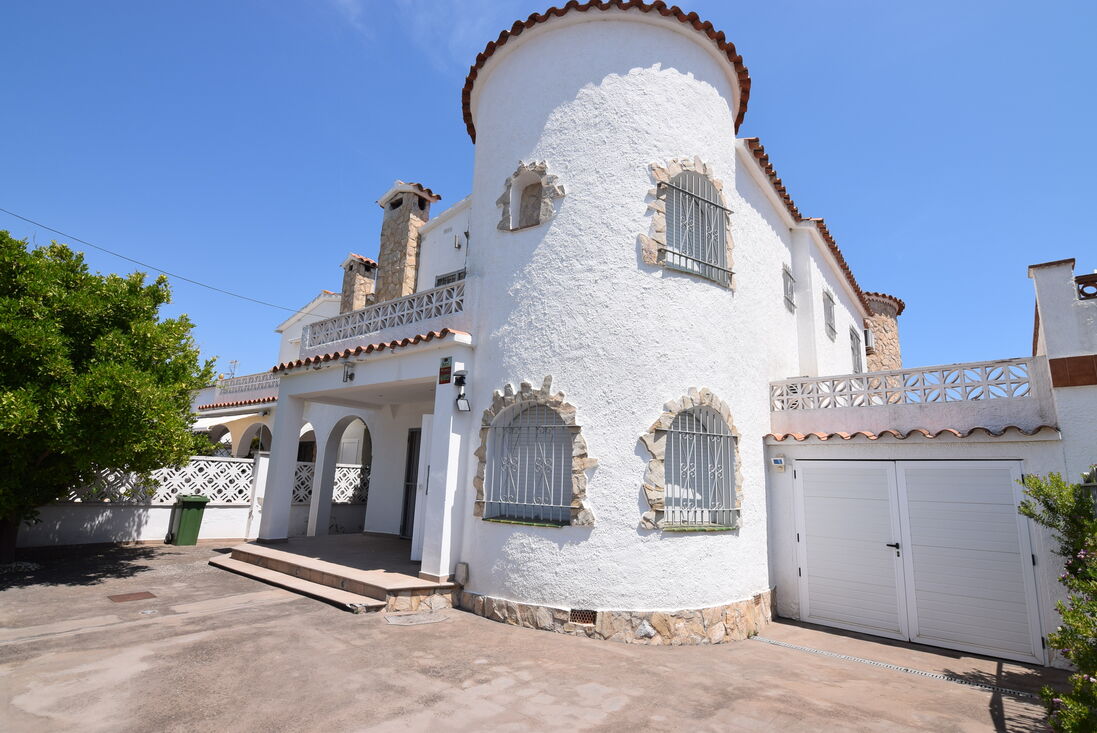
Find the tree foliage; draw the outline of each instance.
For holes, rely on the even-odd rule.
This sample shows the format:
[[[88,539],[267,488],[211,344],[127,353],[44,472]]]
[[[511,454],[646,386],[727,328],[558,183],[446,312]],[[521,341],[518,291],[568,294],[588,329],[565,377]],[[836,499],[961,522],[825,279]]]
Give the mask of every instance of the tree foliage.
[[[1050,643],[1077,669],[1070,679],[1071,689],[1063,693],[1045,687],[1043,695],[1049,710],[1049,722],[1054,730],[1068,733],[1097,732],[1097,507],[1089,486],[1066,483],[1057,472],[1045,477],[1027,476],[1023,482],[1028,498],[1020,506],[1021,513],[1052,530],[1059,545],[1056,552],[1064,558],[1064,570],[1059,580],[1068,590],[1068,599],[1056,604],[1062,621],[1056,632],[1049,634]],[[1088,481],[1095,480],[1091,472]]]
[[[209,384],[213,375],[212,362],[201,362],[187,316],[160,320],[159,308],[170,301],[170,289],[164,275],[149,283],[142,272],[125,276],[90,273],[81,254],[57,243],[36,249],[0,230],[0,467],[0,521],[9,523],[34,516],[36,508],[67,495],[71,489],[90,484],[101,470],[119,470],[146,476],[156,468],[183,463],[209,441],[191,433],[190,392]]]

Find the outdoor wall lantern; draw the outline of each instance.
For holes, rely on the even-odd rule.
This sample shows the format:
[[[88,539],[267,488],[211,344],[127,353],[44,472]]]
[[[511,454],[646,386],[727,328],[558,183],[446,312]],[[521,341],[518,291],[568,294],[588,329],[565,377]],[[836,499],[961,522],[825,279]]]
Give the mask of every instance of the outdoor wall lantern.
[[[466,382],[467,374],[467,370],[460,370],[454,373],[454,385],[459,388],[459,392],[456,401],[457,410],[461,412],[467,412],[471,411],[471,405],[465,393],[464,389]]]
[[[355,377],[354,368],[354,364],[348,362],[344,363],[343,376],[343,382],[353,382]]]

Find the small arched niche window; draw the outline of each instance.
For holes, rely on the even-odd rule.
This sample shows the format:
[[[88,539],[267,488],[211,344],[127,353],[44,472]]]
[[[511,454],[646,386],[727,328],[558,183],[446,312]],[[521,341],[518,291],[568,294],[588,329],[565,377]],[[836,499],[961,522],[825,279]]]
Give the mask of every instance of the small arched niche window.
[[[513,228],[518,229],[534,226],[540,223],[542,192],[542,185],[538,179],[522,187],[519,203],[517,207],[517,221]],[[514,210],[512,207],[512,217]]]
[[[542,162],[521,164],[513,174],[507,178],[504,191],[496,203],[503,209],[498,228],[505,231],[515,231],[537,226],[550,220],[555,212],[553,200],[564,196],[564,189],[557,181],[556,177],[548,173],[546,163]]]
[[[696,171],[682,171],[672,178],[666,188],[666,244],[665,263],[667,267],[693,273],[725,285],[730,285],[730,272],[727,261],[726,228],[726,208],[722,205],[717,189],[708,177]]]
[[[571,519],[573,431],[551,406],[538,404],[519,405],[497,416],[490,427],[484,518],[539,522],[564,525],[569,524]]]

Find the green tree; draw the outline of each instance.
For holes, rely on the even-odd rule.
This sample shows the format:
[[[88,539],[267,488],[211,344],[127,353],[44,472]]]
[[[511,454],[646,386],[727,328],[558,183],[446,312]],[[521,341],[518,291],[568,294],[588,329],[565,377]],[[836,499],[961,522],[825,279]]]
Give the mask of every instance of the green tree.
[[[213,362],[201,362],[187,316],[160,320],[159,307],[170,302],[170,289],[164,275],[149,284],[143,272],[124,276],[90,273],[81,254],[57,243],[36,249],[0,230],[0,523],[0,562],[12,561],[20,522],[35,518],[37,508],[67,495],[74,488],[88,485],[103,470],[127,471],[146,477],[156,468],[184,463],[190,456],[209,447],[208,440],[191,433],[190,393],[212,381]]]
[[[1056,604],[1062,621],[1056,632],[1049,634],[1050,643],[1077,668],[1070,678],[1071,689],[1063,693],[1045,687],[1043,696],[1049,711],[1049,722],[1054,730],[1066,733],[1091,733],[1097,730],[1097,507],[1089,486],[1066,483],[1057,472],[1045,477],[1027,476],[1023,482],[1028,498],[1020,506],[1021,513],[1052,530],[1059,545],[1056,552],[1064,558],[1064,570],[1059,580],[1068,590],[1068,599]],[[1086,479],[1092,483],[1094,470]]]

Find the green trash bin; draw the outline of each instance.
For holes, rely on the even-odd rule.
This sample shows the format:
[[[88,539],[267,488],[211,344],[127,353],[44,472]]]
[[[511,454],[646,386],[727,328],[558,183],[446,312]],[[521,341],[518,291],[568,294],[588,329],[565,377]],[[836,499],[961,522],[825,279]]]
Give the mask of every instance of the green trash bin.
[[[176,507],[178,518],[172,544],[177,545],[196,545],[198,538],[205,506],[210,498],[200,495],[184,495],[178,497]]]

